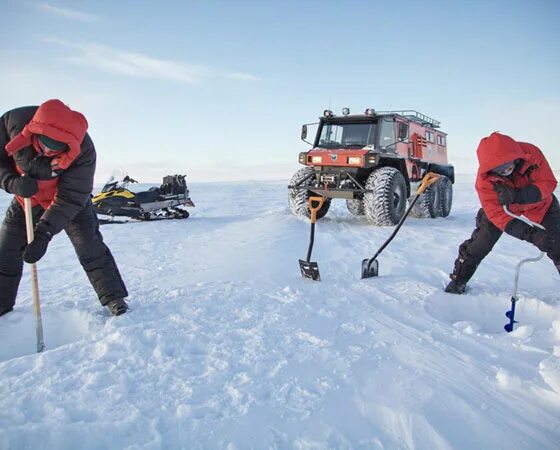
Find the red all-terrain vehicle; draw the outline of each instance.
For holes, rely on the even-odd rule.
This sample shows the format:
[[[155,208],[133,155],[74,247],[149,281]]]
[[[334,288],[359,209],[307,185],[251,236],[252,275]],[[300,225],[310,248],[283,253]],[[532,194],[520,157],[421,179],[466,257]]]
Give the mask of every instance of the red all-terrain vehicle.
[[[308,199],[311,194],[323,195],[326,199],[316,218],[325,216],[333,198],[345,199],[349,211],[355,215],[365,215],[370,222],[376,225],[396,225],[404,214],[410,194],[415,192],[415,186],[429,170],[441,175],[439,180],[422,194],[411,212],[414,217],[445,217],[449,215],[452,203],[454,176],[454,167],[447,163],[447,134],[439,130],[439,122],[415,111],[377,111],[367,108],[364,114],[350,115],[348,108],[343,108],[343,116],[337,116],[326,109],[319,123],[303,125],[301,138],[314,147],[307,152],[300,153],[299,162],[305,166],[297,171],[292,178],[289,187],[289,203],[293,214],[309,216]],[[318,125],[318,130],[313,143],[306,141],[308,125]]]

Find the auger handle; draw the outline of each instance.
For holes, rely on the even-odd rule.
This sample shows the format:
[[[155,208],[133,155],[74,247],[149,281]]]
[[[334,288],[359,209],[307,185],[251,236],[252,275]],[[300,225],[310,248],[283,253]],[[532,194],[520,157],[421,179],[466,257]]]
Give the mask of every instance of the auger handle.
[[[508,215],[523,222],[532,227],[536,227],[545,230],[545,227],[541,224],[532,221],[525,216],[523,215],[517,215],[513,213],[508,209],[507,205],[503,205],[504,212]]]

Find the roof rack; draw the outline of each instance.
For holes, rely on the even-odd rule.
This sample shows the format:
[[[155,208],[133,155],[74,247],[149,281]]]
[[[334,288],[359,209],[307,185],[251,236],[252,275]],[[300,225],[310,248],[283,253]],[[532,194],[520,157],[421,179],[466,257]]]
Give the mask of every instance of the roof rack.
[[[434,128],[440,128],[440,122],[414,110],[394,110],[392,111],[376,111],[376,115],[391,114],[397,114],[415,122],[419,123],[423,125],[428,125]]]

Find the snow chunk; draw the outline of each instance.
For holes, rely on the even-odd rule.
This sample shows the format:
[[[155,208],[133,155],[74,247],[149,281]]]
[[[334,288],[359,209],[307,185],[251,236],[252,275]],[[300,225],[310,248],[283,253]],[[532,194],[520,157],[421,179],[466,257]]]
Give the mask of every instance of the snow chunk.
[[[521,380],[517,377],[509,373],[505,369],[501,368],[497,372],[495,377],[498,382],[499,386],[506,389],[517,388],[521,386]]]
[[[542,377],[547,384],[556,392],[560,395],[560,357],[552,356],[540,362],[539,367],[539,372]]]

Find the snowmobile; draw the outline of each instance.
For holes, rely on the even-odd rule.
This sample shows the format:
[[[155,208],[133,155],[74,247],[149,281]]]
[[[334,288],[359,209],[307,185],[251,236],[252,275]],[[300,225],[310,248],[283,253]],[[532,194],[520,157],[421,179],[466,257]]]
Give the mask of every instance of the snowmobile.
[[[189,217],[189,213],[185,208],[195,206],[190,198],[185,179],[186,175],[170,175],[164,177],[162,185],[158,187],[151,187],[146,191],[134,192],[128,188],[129,184],[139,183],[127,175],[120,181],[111,176],[99,194],[95,195],[92,200],[96,212],[100,216],[99,220],[101,224],[112,223],[120,223],[134,221],[145,221],[167,219],[185,219]]]

